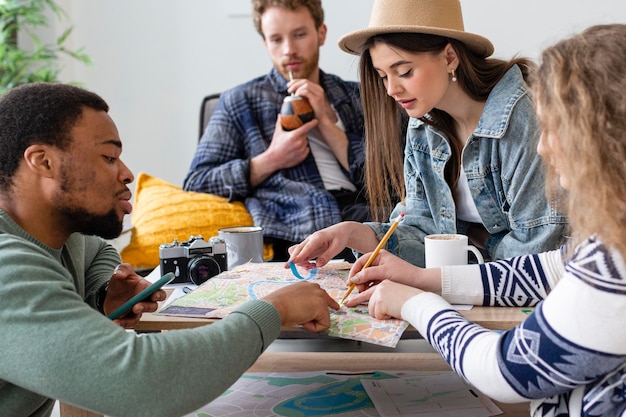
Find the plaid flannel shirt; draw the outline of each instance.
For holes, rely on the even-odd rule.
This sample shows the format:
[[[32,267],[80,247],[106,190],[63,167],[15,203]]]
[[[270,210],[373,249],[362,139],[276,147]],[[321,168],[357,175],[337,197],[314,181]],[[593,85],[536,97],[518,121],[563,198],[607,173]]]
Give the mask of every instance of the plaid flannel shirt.
[[[312,153],[300,164],[294,167],[277,171],[256,188],[251,187],[249,181],[249,160],[267,150],[273,135],[276,122],[284,97],[288,94],[286,81],[274,67],[269,74],[259,77],[223,93],[199,144],[184,183],[184,189],[215,194],[226,197],[231,201],[243,201],[254,220],[255,225],[264,227],[264,236],[299,242],[313,232],[341,221],[340,210],[332,195],[325,189]],[[364,123],[358,83],[344,81],[336,76],[320,71],[320,84],[344,124],[349,143],[348,155],[349,171],[344,172],[360,191],[364,186],[363,171],[365,158]]]

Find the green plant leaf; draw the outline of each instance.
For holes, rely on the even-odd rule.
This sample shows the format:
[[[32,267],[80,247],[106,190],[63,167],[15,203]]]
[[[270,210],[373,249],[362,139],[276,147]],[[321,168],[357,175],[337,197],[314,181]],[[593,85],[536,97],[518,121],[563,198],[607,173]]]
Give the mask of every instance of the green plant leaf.
[[[21,84],[33,82],[57,82],[61,68],[59,59],[63,54],[88,65],[91,64],[91,58],[85,53],[84,48],[74,49],[66,49],[65,45],[74,28],[68,26],[54,42],[43,42],[36,34],[38,28],[49,26],[48,18],[51,14],[60,20],[66,17],[65,12],[52,0],[0,0],[0,96],[12,88]],[[17,33],[30,39],[32,46],[27,49],[22,48],[18,43]]]

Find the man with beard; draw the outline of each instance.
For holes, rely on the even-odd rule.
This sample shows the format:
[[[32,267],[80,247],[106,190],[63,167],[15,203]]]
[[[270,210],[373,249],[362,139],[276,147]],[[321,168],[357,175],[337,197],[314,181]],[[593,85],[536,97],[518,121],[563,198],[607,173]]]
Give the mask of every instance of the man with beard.
[[[34,83],[15,88],[0,98],[0,364],[0,416],[25,417],[48,417],[56,399],[107,415],[166,416],[187,414],[216,398],[248,369],[285,326],[300,324],[312,331],[325,330],[330,322],[328,307],[339,308],[338,304],[316,284],[304,282],[284,287],[259,300],[249,302],[218,323],[200,328],[139,336],[122,328],[134,326],[144,312],[155,311],[165,294],[161,289],[150,300],[136,304],[129,314],[114,322],[105,316],[150,284],[134,272],[130,265],[121,263],[117,251],[102,239],[117,237],[122,229],[123,216],[131,212],[129,184],[134,176],[121,159],[122,143],[115,125],[108,113],[108,105],[97,95],[76,87],[60,84]]]
[[[358,85],[322,71],[318,65],[320,47],[325,43],[327,30],[320,0],[253,0],[253,20],[273,63],[271,72],[223,93],[200,142],[184,184],[186,190],[211,193],[244,202],[256,225],[262,226],[265,240],[273,245],[275,262],[288,259],[287,248],[301,241],[313,232],[344,220],[367,221],[370,217],[363,185],[364,149],[363,116]],[[283,100],[289,93],[306,98],[313,108],[316,119],[288,132],[282,128],[279,114]],[[351,251],[340,256],[351,259]]]

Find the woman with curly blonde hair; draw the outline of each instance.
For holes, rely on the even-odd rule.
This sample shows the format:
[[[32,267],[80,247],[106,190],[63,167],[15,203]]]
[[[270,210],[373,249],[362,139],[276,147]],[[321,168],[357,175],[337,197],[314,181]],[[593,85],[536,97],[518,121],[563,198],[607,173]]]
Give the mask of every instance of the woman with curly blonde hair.
[[[626,95],[624,66],[626,59],[625,46],[618,43],[623,41],[626,28],[620,25],[595,28],[569,41],[564,41],[544,53],[543,64],[534,78],[536,97],[541,105],[540,118],[544,131],[544,138],[538,151],[545,154],[548,165],[548,173],[553,189],[559,189],[559,184],[567,190],[566,198],[568,218],[577,236],[581,239],[596,233],[606,245],[617,249],[622,253],[626,253],[626,171]],[[602,39],[606,44],[596,45]]]
[[[350,307],[368,300],[369,313],[380,319],[394,317],[408,320],[459,374],[485,394],[502,402],[522,402],[531,400],[531,416],[626,416],[626,406],[626,215],[626,90],[626,24],[594,26],[545,50],[533,82],[538,114],[543,129],[538,150],[549,166],[549,188],[563,189],[562,198],[575,237],[570,248],[477,265],[420,269],[386,252],[381,252],[371,267],[361,270],[364,257],[355,263],[350,279],[362,291],[345,304]],[[488,330],[469,321],[452,308],[449,303],[499,305],[537,306],[529,317],[513,329],[500,333]]]

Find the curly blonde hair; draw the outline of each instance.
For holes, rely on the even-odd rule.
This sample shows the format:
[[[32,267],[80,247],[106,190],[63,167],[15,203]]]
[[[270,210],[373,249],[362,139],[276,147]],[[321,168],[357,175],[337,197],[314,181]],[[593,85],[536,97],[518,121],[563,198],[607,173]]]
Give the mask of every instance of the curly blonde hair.
[[[546,144],[542,137],[542,145],[548,145],[548,155],[558,158],[558,174],[548,165],[549,189],[558,189],[558,175],[567,180],[567,189],[563,194],[566,212],[575,238],[579,240],[595,234],[607,245],[626,255],[626,79],[624,71],[626,60],[626,25],[613,24],[593,26],[546,49],[540,57],[540,65],[531,82],[540,111],[544,135],[551,135],[554,140]]]

